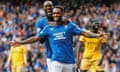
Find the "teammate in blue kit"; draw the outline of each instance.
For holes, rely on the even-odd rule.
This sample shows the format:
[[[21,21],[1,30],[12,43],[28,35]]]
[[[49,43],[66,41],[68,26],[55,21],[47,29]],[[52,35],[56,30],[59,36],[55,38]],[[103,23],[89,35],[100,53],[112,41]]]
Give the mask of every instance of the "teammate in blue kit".
[[[52,50],[52,62],[51,66],[52,68],[52,72],[73,72],[74,69],[75,59],[74,57],[72,45],[73,45],[73,36],[75,35],[79,35],[81,34],[88,37],[99,37],[103,35],[101,32],[101,34],[97,34],[83,30],[81,30],[78,26],[71,22],[65,23],[67,24],[63,23],[62,18],[64,13],[64,9],[60,6],[55,6],[57,7],[53,8],[53,18],[56,23],[57,24],[50,26],[52,25],[48,25],[36,36],[34,36],[28,39],[21,41],[15,41],[14,44],[26,44],[31,43],[37,40],[41,40],[41,38],[48,38],[49,40],[50,46]]]
[[[48,21],[53,21],[52,12],[53,7],[53,3],[50,1],[45,1],[43,5],[44,7],[43,6],[46,16],[43,17],[39,19],[38,20],[35,25],[35,26],[37,29],[37,35],[47,24],[48,26]]]
[[[53,21],[52,12],[53,7],[53,3],[50,1],[46,1],[43,3],[44,9],[46,16],[43,17],[39,19],[38,20],[35,25],[37,33],[38,35],[42,29],[47,25],[48,25],[48,21]],[[52,53],[49,43],[48,39],[46,38],[47,39],[43,39],[39,42],[43,43],[45,40],[46,54],[46,58],[47,56],[46,62],[47,60],[48,71],[50,72],[51,70],[51,65],[50,67],[51,63],[51,57]]]

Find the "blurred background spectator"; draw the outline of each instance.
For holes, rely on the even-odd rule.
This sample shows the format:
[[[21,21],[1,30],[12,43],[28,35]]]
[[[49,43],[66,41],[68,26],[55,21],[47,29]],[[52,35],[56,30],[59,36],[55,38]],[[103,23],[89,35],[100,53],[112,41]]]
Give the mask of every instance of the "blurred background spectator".
[[[107,33],[108,34],[108,38],[107,42],[109,47],[108,49],[109,49],[106,55],[104,60],[105,68],[105,72],[120,72],[120,1],[118,0],[58,0],[52,0],[54,3],[54,5],[59,5],[57,4],[64,6],[65,10],[65,16],[69,18],[70,18],[70,20],[77,24],[81,28],[85,29],[89,29],[91,22],[92,19],[96,19],[99,20],[101,27],[101,31],[103,31]],[[10,72],[10,69],[7,69],[5,66],[7,57],[8,57],[10,46],[10,41],[14,40],[16,37],[16,33],[21,30],[24,31],[25,35],[24,39],[25,39],[31,36],[34,36],[36,32],[35,27],[34,28],[36,20],[44,16],[45,16],[45,14],[42,7],[44,0],[19,0],[0,0],[0,71],[6,72]],[[26,45],[28,52],[28,68],[27,66],[24,70],[28,72],[48,72],[47,69],[44,45],[40,44],[38,43],[40,42],[37,42],[33,44]],[[75,36],[74,38],[74,50],[76,50],[75,48],[78,48],[78,36]]]

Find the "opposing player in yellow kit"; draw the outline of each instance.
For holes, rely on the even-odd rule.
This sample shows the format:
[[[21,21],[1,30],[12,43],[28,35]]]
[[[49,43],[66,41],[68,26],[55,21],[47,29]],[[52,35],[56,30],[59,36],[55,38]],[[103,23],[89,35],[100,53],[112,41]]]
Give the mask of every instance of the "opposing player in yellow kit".
[[[90,69],[91,72],[104,72],[104,68],[102,64],[102,63],[106,49],[105,46],[106,48],[106,37],[98,38],[89,38],[84,36],[80,36],[80,40],[79,38],[81,45],[80,43],[80,47],[78,51],[77,61],[79,62],[76,62],[81,64],[79,64],[80,66],[80,71],[82,72],[86,72]],[[99,33],[99,23],[95,22],[93,22],[91,26],[91,30],[90,31],[95,33]],[[80,63],[79,56],[81,48],[83,45],[84,43],[84,52],[83,53],[81,62]],[[103,54],[101,54],[100,49],[102,44],[103,48],[104,46]]]
[[[10,52],[7,62],[7,65],[8,67],[11,61],[12,68],[12,72],[22,72],[23,67],[26,65],[27,65],[27,60],[26,53],[27,55],[26,48],[24,45],[20,45],[16,46],[12,46]],[[18,35],[17,39],[21,39],[23,35],[23,33],[22,32],[18,32],[18,34],[16,35]]]

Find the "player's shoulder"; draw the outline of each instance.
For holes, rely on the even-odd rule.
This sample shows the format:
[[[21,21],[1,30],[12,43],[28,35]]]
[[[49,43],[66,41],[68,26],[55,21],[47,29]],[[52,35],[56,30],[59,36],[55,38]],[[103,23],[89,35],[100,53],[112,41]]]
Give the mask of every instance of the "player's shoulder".
[[[36,22],[35,26],[38,27],[42,25],[47,22],[47,21],[46,17],[41,17],[43,18],[38,18]]]
[[[47,18],[45,17],[40,17],[42,18],[38,18],[37,21],[40,22],[47,20]]]
[[[44,30],[50,28],[50,27],[51,26],[47,25],[42,29]]]
[[[67,21],[67,22],[63,24],[66,25],[72,26],[76,25],[76,24],[70,21]]]
[[[88,32],[92,32],[90,30],[83,29],[81,30]],[[79,36],[82,38],[88,38],[86,36],[82,35]]]

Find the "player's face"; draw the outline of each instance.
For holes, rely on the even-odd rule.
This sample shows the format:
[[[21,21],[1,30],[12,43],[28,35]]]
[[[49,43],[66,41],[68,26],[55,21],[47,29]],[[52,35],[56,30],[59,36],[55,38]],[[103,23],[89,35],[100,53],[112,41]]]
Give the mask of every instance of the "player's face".
[[[48,3],[49,4],[44,5],[44,9],[46,13],[47,16],[52,16],[52,13],[53,5]]]
[[[93,30],[97,30],[98,32],[99,28],[99,23],[97,23],[93,25]]]
[[[57,21],[61,20],[63,14],[61,10],[62,9],[57,8],[54,8],[53,11],[53,18],[56,22]]]

